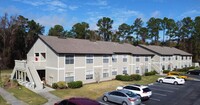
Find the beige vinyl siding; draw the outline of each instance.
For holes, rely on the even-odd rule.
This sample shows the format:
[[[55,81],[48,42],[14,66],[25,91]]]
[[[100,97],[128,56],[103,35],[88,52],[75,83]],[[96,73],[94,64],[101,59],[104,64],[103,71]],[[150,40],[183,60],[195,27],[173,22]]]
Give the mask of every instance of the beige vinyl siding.
[[[84,84],[85,82],[85,68],[76,68],[75,71],[75,81],[83,81]]]
[[[75,60],[74,58],[75,66],[76,67],[85,67],[85,62],[86,64],[85,59],[85,55],[75,55]]]
[[[46,66],[49,67],[54,67],[58,68],[58,60],[59,56],[55,53],[48,47],[46,47],[47,49],[46,57],[47,55]]]
[[[65,68],[65,55],[64,54],[60,54],[59,57],[59,68]]]
[[[94,55],[94,66],[102,66],[103,64],[102,65],[103,62],[102,55]]]
[[[52,83],[58,82],[58,70],[54,68],[46,68],[46,80],[47,84],[52,85]]]
[[[57,81],[65,81],[65,78],[64,73],[65,73],[64,69],[61,69],[57,72],[59,73],[58,77],[59,75],[59,80]]]

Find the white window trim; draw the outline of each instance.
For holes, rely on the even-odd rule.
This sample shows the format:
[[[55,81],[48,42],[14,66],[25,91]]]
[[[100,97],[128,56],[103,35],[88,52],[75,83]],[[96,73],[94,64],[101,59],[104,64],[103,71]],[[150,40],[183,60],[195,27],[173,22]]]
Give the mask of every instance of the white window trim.
[[[86,70],[85,75],[85,80],[93,80],[94,79],[94,74],[94,70]],[[89,75],[91,75],[86,73],[88,72],[92,73],[92,77],[93,77],[92,79],[86,79],[88,74]]]
[[[86,64],[94,64],[94,60],[94,55],[90,54],[86,55],[85,56],[85,60]],[[93,61],[92,63],[87,63],[87,59],[92,59]],[[91,57],[87,58],[89,57],[87,56],[93,56]]]
[[[103,69],[102,76],[102,78],[108,78],[110,76],[109,69]],[[105,73],[108,73],[108,77],[103,77],[104,72]]]

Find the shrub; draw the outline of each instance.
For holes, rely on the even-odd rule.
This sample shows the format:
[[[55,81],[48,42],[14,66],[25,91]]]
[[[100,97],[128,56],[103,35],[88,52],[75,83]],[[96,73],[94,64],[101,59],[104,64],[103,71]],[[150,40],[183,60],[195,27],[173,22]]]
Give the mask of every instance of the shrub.
[[[130,74],[130,80],[134,80],[138,81],[141,80],[142,76],[141,78],[141,75],[136,74],[132,74],[131,76]]]
[[[53,83],[52,86],[52,88],[57,89],[58,88],[58,84],[57,83]]]
[[[147,72],[146,71],[145,76],[148,76],[157,74],[157,72],[156,71],[150,71],[152,72]]]
[[[170,70],[163,70],[163,74],[164,73],[166,74],[170,72]]]
[[[121,77],[121,81],[131,81],[131,77],[128,75],[122,75]]]
[[[66,84],[67,83],[63,81],[59,81],[58,83],[57,81],[57,85],[59,89],[62,89],[67,88]]]
[[[76,81],[72,82],[69,82],[68,85],[69,88],[79,88],[83,86],[83,85],[82,81]]]
[[[121,80],[121,79],[123,75],[116,75],[116,80]]]

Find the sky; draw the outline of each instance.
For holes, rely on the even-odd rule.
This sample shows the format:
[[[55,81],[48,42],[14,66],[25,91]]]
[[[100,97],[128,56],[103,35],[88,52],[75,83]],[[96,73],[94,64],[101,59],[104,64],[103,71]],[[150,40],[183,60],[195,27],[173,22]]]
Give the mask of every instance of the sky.
[[[114,20],[113,29],[116,30],[120,24],[125,23],[132,25],[136,18],[140,18],[146,23],[150,17],[161,18],[166,17],[175,19],[176,21],[188,16],[194,19],[196,16],[200,16],[200,0],[0,0],[0,16],[3,16],[5,12],[11,15],[22,15],[30,20],[34,20],[44,26],[45,26],[45,33],[43,34],[48,34],[49,28],[54,26],[58,24],[63,26],[65,30],[70,30],[73,25],[79,22],[85,22],[89,23],[91,29],[99,29],[96,25],[97,21],[103,17],[108,17]]]

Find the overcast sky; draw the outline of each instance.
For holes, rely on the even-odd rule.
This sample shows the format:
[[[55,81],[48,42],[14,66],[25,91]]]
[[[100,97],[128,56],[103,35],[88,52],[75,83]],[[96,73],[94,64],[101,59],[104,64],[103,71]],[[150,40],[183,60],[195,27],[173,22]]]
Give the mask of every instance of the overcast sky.
[[[0,17],[6,12],[10,15],[22,15],[30,20],[31,18],[45,27],[45,34],[47,34],[49,28],[57,24],[62,25],[66,30],[70,30],[73,25],[78,22],[86,22],[90,24],[90,29],[97,29],[96,23],[100,18],[105,17],[109,17],[114,20],[113,29],[117,29],[120,24],[125,23],[131,25],[136,18],[141,18],[145,22],[151,17],[157,17],[161,18],[165,17],[172,18],[176,20],[179,20],[185,17],[189,16],[193,18],[200,15],[200,0],[0,0]]]

